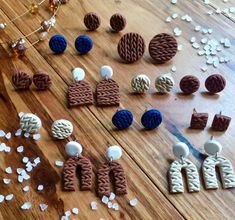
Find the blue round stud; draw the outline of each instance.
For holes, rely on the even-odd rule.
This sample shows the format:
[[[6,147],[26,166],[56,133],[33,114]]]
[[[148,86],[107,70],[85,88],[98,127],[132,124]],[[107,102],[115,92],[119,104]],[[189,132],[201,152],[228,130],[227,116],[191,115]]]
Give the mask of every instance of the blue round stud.
[[[67,42],[65,37],[61,35],[57,34],[59,35],[56,35],[52,36],[49,42],[50,49],[54,52],[54,53],[59,54],[64,52],[67,46]]]
[[[145,128],[150,130],[156,128],[161,124],[162,120],[162,115],[160,111],[156,109],[151,109],[153,110],[149,110],[145,112],[142,116],[141,121],[142,124]]]
[[[78,52],[83,55],[84,54],[88,53],[92,48],[93,47],[93,43],[91,38],[88,36],[84,35],[82,36],[78,36],[75,41],[75,47]]]
[[[133,115],[130,111],[126,110],[120,110],[116,112],[113,117],[112,120],[113,125],[119,129],[120,130],[128,128],[132,123],[133,121]]]

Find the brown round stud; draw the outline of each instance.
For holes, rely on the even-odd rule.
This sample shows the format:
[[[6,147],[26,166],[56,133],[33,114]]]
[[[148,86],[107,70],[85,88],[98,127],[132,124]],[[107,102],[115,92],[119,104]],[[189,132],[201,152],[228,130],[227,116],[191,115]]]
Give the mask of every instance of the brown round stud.
[[[42,90],[44,90],[50,87],[51,83],[51,79],[50,77],[47,73],[43,72],[38,72],[34,74],[33,78],[33,82],[37,88],[37,89]]]
[[[200,85],[200,82],[197,77],[191,75],[187,75],[183,77],[180,82],[180,89],[181,89],[183,93],[187,94],[191,94],[195,92],[199,89]]]
[[[87,28],[91,31],[93,31],[97,29],[100,25],[101,21],[100,23],[100,19],[98,15],[94,13],[91,12],[91,13],[86,14],[84,18],[84,23]]]
[[[110,26],[112,27],[113,31],[117,32],[121,31],[125,28],[126,24],[126,18],[120,14],[118,13],[117,13],[113,15],[112,16],[110,19]]]
[[[32,83],[32,79],[30,75],[27,73],[23,71],[20,71],[13,73],[12,77],[12,81],[15,88],[18,89],[22,90],[24,89],[28,89]]]
[[[145,49],[145,44],[144,40],[141,35],[140,35],[136,33],[127,33],[121,38],[118,44],[117,50],[118,50],[119,55],[122,59],[128,63],[132,63],[138,60],[143,56]]]
[[[225,79],[222,75],[218,74],[214,74],[210,76],[206,79],[205,84],[206,89],[211,93],[218,93],[225,89],[226,84],[226,80]]]
[[[168,34],[164,33],[162,33],[153,37],[149,44],[149,53],[153,60],[160,64],[164,63],[172,59],[176,54],[178,46],[176,39],[172,36]]]

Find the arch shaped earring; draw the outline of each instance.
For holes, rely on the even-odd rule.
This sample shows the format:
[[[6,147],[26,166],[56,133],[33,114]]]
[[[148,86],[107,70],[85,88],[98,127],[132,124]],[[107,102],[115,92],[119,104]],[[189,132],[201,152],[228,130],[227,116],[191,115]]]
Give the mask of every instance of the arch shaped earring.
[[[222,146],[218,141],[214,140],[213,141],[213,137],[205,143],[204,146],[206,153],[210,155],[204,160],[202,168],[204,180],[206,188],[207,189],[216,189],[218,188],[218,184],[216,176],[216,172],[215,167],[217,166],[219,167],[219,171],[222,181],[222,185],[224,189],[235,187],[235,177],[233,169],[231,162],[227,159],[221,156],[218,156],[218,153],[222,151]]]
[[[116,160],[120,159],[122,155],[122,151],[120,147],[118,146],[112,146],[107,149],[106,155],[109,160],[110,161],[106,162],[99,167],[97,175],[98,181],[98,193],[100,197],[105,196],[109,196],[111,192],[110,187],[110,178],[109,176],[112,171],[114,178],[114,187],[116,195],[122,195],[127,194],[127,186],[126,179],[124,171],[122,167]]]
[[[91,190],[92,186],[92,165],[89,159],[85,157],[81,156],[82,151],[82,147],[78,142],[74,141],[71,141],[66,144],[65,148],[66,152],[70,157],[66,162],[64,166],[63,174],[64,178],[64,190],[69,191],[75,191],[77,187],[76,174],[77,168],[80,168],[81,172],[80,181],[80,189],[83,190]]]
[[[171,193],[179,193],[184,192],[183,180],[182,175],[182,169],[186,169],[186,171],[187,183],[189,192],[196,192],[200,191],[200,185],[199,176],[197,168],[191,161],[186,158],[189,154],[189,149],[187,145],[182,142],[178,142],[173,145],[173,152],[175,156],[179,158],[180,159],[175,160],[171,165],[169,171],[170,189]]]

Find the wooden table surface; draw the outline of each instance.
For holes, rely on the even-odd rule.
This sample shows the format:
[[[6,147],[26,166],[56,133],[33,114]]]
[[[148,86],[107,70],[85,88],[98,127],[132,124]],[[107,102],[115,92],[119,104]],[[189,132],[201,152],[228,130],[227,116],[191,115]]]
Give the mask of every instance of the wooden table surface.
[[[177,5],[172,5],[169,0],[108,0],[70,0],[68,4],[62,6],[59,11],[56,26],[51,30],[50,35],[62,34],[68,39],[68,47],[63,55],[55,55],[50,51],[47,40],[27,50],[26,55],[19,59],[12,59],[7,56],[7,46],[3,45],[0,49],[0,129],[12,133],[19,128],[18,112],[34,112],[42,119],[41,139],[37,141],[13,136],[9,141],[2,137],[0,141],[12,147],[10,153],[1,152],[0,195],[14,194],[13,200],[0,203],[0,219],[10,220],[37,219],[49,220],[60,219],[65,211],[77,207],[81,213],[77,216],[73,215],[70,219],[140,219],[145,220],[168,219],[235,219],[235,189],[223,190],[220,186],[218,190],[205,190],[201,180],[201,191],[197,193],[185,193],[174,195],[169,193],[167,174],[170,164],[175,159],[172,150],[172,142],[183,141],[187,143],[192,153],[189,158],[195,163],[201,174],[201,167],[204,157],[203,143],[213,135],[223,146],[222,155],[228,158],[235,169],[235,120],[232,121],[227,132],[212,132],[209,128],[214,115],[220,111],[224,114],[234,118],[235,114],[234,98],[235,94],[235,63],[234,16],[230,17],[220,14],[208,16],[207,12],[216,8],[230,7],[235,4],[234,0],[224,3],[220,0],[211,1],[211,5],[206,5],[201,1],[188,1],[178,0]],[[64,148],[68,140],[56,141],[50,137],[50,128],[53,121],[62,118],[68,119],[74,124],[74,131],[69,140],[76,138],[84,147],[84,155],[90,158],[94,166],[94,175],[98,166],[105,161],[105,151],[109,145],[121,145],[124,154],[120,160],[127,175],[128,187],[128,194],[115,199],[120,206],[120,211],[111,210],[101,203],[95,191],[95,185],[92,191],[63,192],[62,187],[62,168],[54,165],[56,160],[65,161],[67,157]],[[90,82],[94,92],[100,79],[99,68],[104,64],[112,66],[114,73],[113,79],[119,83],[121,92],[121,107],[101,108],[93,106],[68,109],[66,97],[68,86],[71,82],[71,68],[82,67],[86,72],[86,80]],[[120,61],[116,48],[120,37],[126,32],[137,32],[143,36],[147,44],[155,34],[164,32],[171,33],[174,27],[181,27],[182,35],[177,38],[179,44],[183,44],[183,48],[172,61],[163,65],[156,65],[152,63],[147,51],[141,60],[133,64],[125,64]],[[197,51],[189,43],[191,36],[204,37],[194,31],[194,24],[207,28],[213,28],[213,33],[209,37],[218,39],[229,38],[233,46],[223,51],[232,61],[215,68],[210,65],[205,73],[199,69],[206,64],[205,58],[196,55]],[[47,71],[51,76],[53,84],[48,91],[39,92],[32,86],[30,90],[19,92],[14,90],[11,80],[12,73],[17,70],[23,70],[33,73],[39,70]],[[26,15],[0,34],[1,40],[8,40],[28,33],[40,25],[41,20],[47,19],[50,15],[45,2],[40,9],[38,15]],[[176,66],[177,70],[173,75],[177,84],[169,95],[157,95],[153,82],[159,74],[169,72],[172,66]],[[0,20],[8,21],[27,9],[31,1],[27,0],[10,1],[1,0]],[[147,108],[158,108],[164,115],[164,121],[158,129],[150,131],[143,130],[140,121],[141,116]],[[221,94],[212,96],[205,93],[204,82],[211,73],[221,73],[227,79],[227,87]],[[128,130],[118,131],[112,126],[111,119],[116,110],[122,108],[129,109],[135,116],[133,125]],[[137,73],[146,73],[152,81],[151,91],[145,95],[133,95],[130,86],[130,81]],[[187,74],[193,74],[200,78],[201,84],[200,90],[193,95],[181,96],[178,84],[181,78]],[[21,184],[17,181],[16,168],[24,166],[21,161],[24,155],[32,160],[39,156],[42,162],[30,173],[31,179]],[[203,131],[195,131],[188,129],[193,107],[199,111],[209,113],[208,127]],[[75,52],[74,43],[76,35],[87,34],[93,39],[94,48],[88,55],[80,56]],[[109,31],[109,17],[118,11],[126,16],[128,24],[123,32],[115,34]],[[87,32],[83,23],[83,16],[90,11],[98,13],[102,22],[101,27],[96,32]],[[165,22],[166,17],[176,12],[180,16],[187,14],[193,18],[193,22],[188,23],[178,18],[169,23]],[[32,209],[23,211],[20,207],[23,203],[28,201],[32,202]],[[129,200],[137,197],[139,202],[135,208],[128,205]],[[92,211],[89,204],[93,201],[98,201],[98,211]],[[48,203],[48,209],[44,212],[40,212],[39,203]],[[15,148],[21,144],[26,148],[22,154],[17,153]],[[11,166],[14,174],[5,174],[4,169]],[[22,188],[27,184],[31,185],[29,192],[23,193]],[[8,186],[2,182],[2,178],[10,178],[11,182]],[[38,184],[44,184],[44,190],[40,192],[36,189]],[[38,37],[34,34],[27,42],[32,42]]]

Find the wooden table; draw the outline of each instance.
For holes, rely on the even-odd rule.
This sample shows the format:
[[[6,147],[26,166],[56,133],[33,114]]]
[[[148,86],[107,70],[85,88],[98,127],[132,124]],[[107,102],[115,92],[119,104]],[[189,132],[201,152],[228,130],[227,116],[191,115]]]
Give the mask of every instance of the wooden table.
[[[128,0],[118,1],[70,0],[68,4],[62,6],[58,14],[56,26],[50,32],[51,36],[58,33],[62,34],[68,39],[68,47],[64,54],[56,56],[50,51],[47,40],[29,49],[24,57],[17,59],[8,58],[6,45],[1,46],[0,56],[0,130],[15,132],[19,127],[18,112],[34,112],[41,118],[43,125],[41,132],[42,138],[36,142],[30,139],[12,137],[9,141],[3,138],[0,140],[12,148],[10,153],[1,152],[1,178],[11,178],[11,183],[7,185],[0,181],[0,194],[5,195],[14,193],[13,200],[0,203],[0,219],[14,220],[33,219],[59,219],[66,211],[78,206],[80,214],[69,219],[140,219],[144,220],[155,219],[235,219],[235,190],[206,190],[201,181],[201,191],[197,193],[170,194],[167,178],[167,172],[174,157],[172,150],[172,143],[179,140],[187,142],[193,155],[189,157],[200,171],[204,156],[203,143],[213,135],[223,146],[222,155],[228,158],[235,168],[234,143],[235,124],[233,120],[227,132],[223,133],[210,131],[210,126],[214,115],[220,111],[231,117],[235,116],[234,98],[235,94],[235,66],[234,19],[221,14],[209,16],[207,11],[234,5],[235,1],[232,0],[225,4],[218,0],[209,5],[204,5],[202,1],[178,1],[177,5],[172,5],[169,0]],[[61,118],[68,119],[74,124],[74,132],[70,140],[76,138],[84,147],[84,155],[90,158],[94,166],[94,174],[99,165],[105,161],[105,151],[109,145],[120,145],[123,149],[123,156],[120,161],[126,172],[128,184],[128,195],[115,199],[120,206],[120,211],[111,210],[101,203],[94,190],[90,191],[63,192],[62,187],[62,168],[54,165],[56,160],[66,161],[66,155],[64,147],[68,140],[56,141],[50,137],[50,128],[53,121]],[[90,82],[94,91],[100,79],[99,68],[105,64],[112,66],[114,71],[114,79],[119,83],[121,91],[121,108],[129,109],[134,115],[135,119],[132,127],[124,131],[116,131],[111,124],[111,119],[118,107],[101,108],[93,106],[68,109],[66,97],[68,86],[71,82],[71,68],[79,66],[86,70],[86,80]],[[153,65],[147,50],[142,60],[130,65],[120,62],[116,48],[120,37],[127,32],[138,32],[143,36],[147,44],[155,34],[163,32],[172,33],[172,29],[177,26],[182,29],[182,35],[176,40],[185,46],[172,61],[163,65]],[[213,37],[217,39],[228,37],[232,43],[231,48],[224,50],[231,60],[228,64],[219,65],[218,69],[208,66],[207,72],[201,72],[200,67],[205,65],[205,58],[197,56],[189,41],[192,36],[202,36],[193,31],[193,25],[178,18],[170,23],[165,22],[166,17],[173,13],[188,14],[193,18],[194,23],[206,28],[213,28]],[[11,80],[11,74],[17,70],[24,70],[33,73],[39,70],[48,71],[53,81],[52,87],[47,91],[39,92],[32,86],[30,90],[19,92],[14,90]],[[2,40],[9,40],[30,32],[40,25],[41,21],[48,18],[50,14],[45,3],[40,8],[38,15],[26,15],[0,34]],[[157,95],[153,83],[158,74],[169,72],[173,64],[178,70],[173,74],[176,84],[174,91],[168,95]],[[164,122],[158,129],[150,131],[143,130],[140,121],[141,116],[147,108],[158,108],[164,115]],[[0,20],[8,21],[27,9],[31,1],[4,1],[1,4]],[[204,81],[211,73],[221,73],[227,80],[227,87],[221,94],[212,96],[205,93]],[[130,81],[137,73],[146,73],[152,81],[152,88],[147,95],[133,95],[130,86]],[[180,79],[187,74],[193,74],[200,78],[201,86],[199,92],[189,96],[181,96],[178,84]],[[17,181],[16,167],[22,167],[22,156],[27,156],[32,160],[39,156],[42,162],[30,173],[31,179],[21,184]],[[189,123],[193,108],[201,112],[209,112],[209,126],[203,131],[188,130]],[[75,52],[74,43],[76,35],[87,34],[93,39],[94,45],[92,52],[85,56],[80,56]],[[128,25],[122,33],[114,34],[109,31],[109,19],[117,11],[126,16]],[[87,32],[83,24],[83,16],[90,10],[100,15],[102,24],[96,32]],[[32,201],[32,209],[24,211],[19,207],[26,201]],[[139,202],[135,208],[128,205],[129,200],[137,197]],[[98,201],[98,211],[92,211],[90,207],[91,201]],[[39,203],[46,203],[50,207],[44,212],[40,212]],[[26,150],[21,154],[17,153],[15,148],[23,144]],[[14,169],[12,175],[4,173],[5,168],[10,166]],[[30,184],[30,191],[23,194],[22,189],[25,184]],[[44,184],[44,191],[38,192],[36,188],[38,184]],[[27,42],[34,42],[37,36],[33,35]]]

